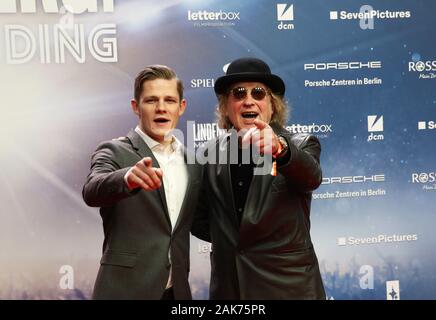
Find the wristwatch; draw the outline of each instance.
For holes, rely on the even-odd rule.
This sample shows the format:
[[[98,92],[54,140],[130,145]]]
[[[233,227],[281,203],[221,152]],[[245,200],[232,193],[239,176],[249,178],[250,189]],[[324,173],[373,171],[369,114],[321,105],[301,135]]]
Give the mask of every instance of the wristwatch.
[[[278,138],[279,143],[279,147],[275,154],[274,153],[273,158],[277,159],[286,153],[288,149],[288,144],[285,138],[284,137],[279,135]]]

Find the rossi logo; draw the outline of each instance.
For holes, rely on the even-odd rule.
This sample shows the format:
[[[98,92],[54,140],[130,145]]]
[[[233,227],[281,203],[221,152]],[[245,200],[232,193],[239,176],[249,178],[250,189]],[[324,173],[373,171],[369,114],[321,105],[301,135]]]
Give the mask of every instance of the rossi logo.
[[[295,6],[281,3],[277,5],[277,20],[281,22],[278,24],[277,29],[282,30],[293,30],[295,27],[293,23],[284,23],[284,21],[293,21],[294,19],[294,7]]]
[[[435,172],[432,172],[428,173],[412,173],[412,183],[419,183],[423,184],[428,183],[432,183],[436,181],[436,174]]]
[[[436,60],[432,60],[434,61],[419,61],[415,62],[413,61],[409,62],[408,67],[409,72],[417,72],[432,71],[436,71]]]
[[[419,79],[436,79],[436,60],[429,61],[422,61],[420,55],[418,54],[413,54],[412,59],[413,61],[408,62],[408,71],[414,73],[419,73]]]
[[[418,184],[422,185],[422,190],[425,191],[435,191],[436,189],[436,172],[432,172],[426,173],[427,172],[423,172],[421,173],[412,173],[412,177],[411,182],[414,184]]]

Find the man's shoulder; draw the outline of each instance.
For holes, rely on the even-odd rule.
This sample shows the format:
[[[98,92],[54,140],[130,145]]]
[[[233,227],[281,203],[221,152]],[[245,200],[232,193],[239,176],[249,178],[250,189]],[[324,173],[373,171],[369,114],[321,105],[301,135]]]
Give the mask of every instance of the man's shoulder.
[[[97,150],[107,149],[116,150],[130,150],[132,149],[132,145],[130,139],[126,136],[123,136],[115,138],[108,140],[102,142],[98,145]]]
[[[123,144],[121,145],[127,144],[131,144],[131,142],[129,138],[130,137],[124,136],[119,136],[121,137],[114,138],[109,141],[113,142],[115,144]]]

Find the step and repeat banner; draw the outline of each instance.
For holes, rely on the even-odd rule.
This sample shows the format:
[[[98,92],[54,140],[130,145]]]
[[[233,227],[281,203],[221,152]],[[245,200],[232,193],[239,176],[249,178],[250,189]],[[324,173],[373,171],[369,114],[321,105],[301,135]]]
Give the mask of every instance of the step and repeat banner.
[[[323,183],[313,194],[311,225],[312,238],[317,252],[328,299],[436,299],[436,164],[436,2],[404,0],[375,1],[303,0],[284,1],[248,0],[232,1],[120,0],[1,0],[0,8],[0,299],[89,299],[98,268],[103,238],[103,231],[98,209],[86,207],[81,196],[81,189],[89,170],[90,156],[99,142],[124,135],[138,123],[130,107],[134,77],[148,64],[165,64],[175,69],[185,84],[188,107],[178,126],[184,132],[191,132],[189,143],[199,145],[221,133],[215,121],[216,98],[213,91],[214,79],[224,74],[224,67],[236,58],[250,56],[265,60],[286,83],[286,98],[292,108],[286,129],[292,132],[312,133],[320,139],[322,146]],[[210,272],[208,244],[191,237],[191,286],[195,299],[207,299]]]

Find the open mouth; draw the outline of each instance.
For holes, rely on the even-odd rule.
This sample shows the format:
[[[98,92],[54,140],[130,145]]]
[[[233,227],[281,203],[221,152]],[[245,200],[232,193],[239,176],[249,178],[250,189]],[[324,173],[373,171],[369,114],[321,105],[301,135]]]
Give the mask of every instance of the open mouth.
[[[244,119],[255,119],[258,115],[258,113],[254,112],[244,112],[241,114]]]
[[[153,120],[155,121],[153,122],[155,122],[159,124],[163,124],[168,122],[171,120],[164,118],[157,118]]]

